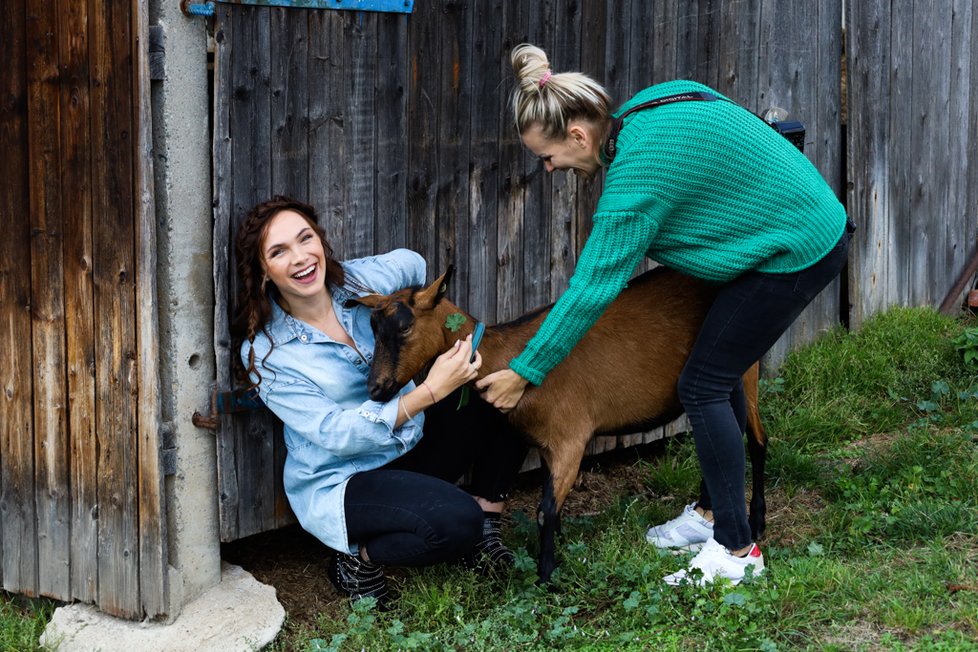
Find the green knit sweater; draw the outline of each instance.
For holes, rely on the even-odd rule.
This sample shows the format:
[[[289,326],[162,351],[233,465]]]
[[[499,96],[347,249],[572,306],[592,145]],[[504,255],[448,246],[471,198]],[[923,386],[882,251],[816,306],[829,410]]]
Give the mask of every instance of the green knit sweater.
[[[846,213],[834,193],[807,158],[761,119],[733,102],[685,101],[636,112],[626,117],[618,139],[618,153],[608,169],[591,232],[567,289],[522,353],[510,363],[512,369],[537,386],[560,363],[624,287],[645,255],[666,266],[713,283],[725,283],[750,270],[782,274],[805,269],[820,260],[838,241],[845,229]],[[637,103],[686,91],[715,91],[692,81],[673,81],[646,88],[619,109],[618,115]]]

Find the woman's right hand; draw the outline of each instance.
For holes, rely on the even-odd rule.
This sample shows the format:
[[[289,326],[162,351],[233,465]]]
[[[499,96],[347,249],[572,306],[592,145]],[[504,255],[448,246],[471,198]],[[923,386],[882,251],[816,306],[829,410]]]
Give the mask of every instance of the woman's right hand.
[[[460,340],[450,349],[437,357],[424,382],[431,391],[435,399],[439,401],[459,387],[475,379],[482,362],[481,354],[477,352],[474,362],[468,362],[472,356],[472,336],[468,335],[464,340]]]

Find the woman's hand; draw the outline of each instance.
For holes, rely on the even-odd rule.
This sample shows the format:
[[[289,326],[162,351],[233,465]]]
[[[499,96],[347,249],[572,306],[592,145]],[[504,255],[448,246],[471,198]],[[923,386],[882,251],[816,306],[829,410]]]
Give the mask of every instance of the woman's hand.
[[[439,401],[456,389],[476,378],[478,369],[483,365],[481,355],[477,352],[474,362],[469,362],[472,355],[472,349],[471,334],[464,340],[457,341],[453,347],[436,358],[435,362],[424,381],[431,391],[435,399]]]
[[[517,405],[523,394],[527,385],[528,381],[511,369],[504,369],[488,375],[476,383],[476,388],[481,392],[485,400],[504,413],[510,411]]]

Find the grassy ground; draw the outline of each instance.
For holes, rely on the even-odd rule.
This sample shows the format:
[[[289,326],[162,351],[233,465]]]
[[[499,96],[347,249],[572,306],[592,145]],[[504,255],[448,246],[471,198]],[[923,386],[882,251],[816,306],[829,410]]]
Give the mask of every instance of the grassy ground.
[[[569,508],[559,546],[561,563],[552,592],[535,586],[534,492],[510,514],[506,537],[518,554],[516,570],[508,577],[482,581],[459,569],[444,567],[394,573],[392,581],[402,598],[393,613],[379,614],[362,604],[352,609],[326,586],[317,585],[319,603],[311,612],[278,587],[290,616],[274,650],[647,650],[978,650],[978,366],[967,367],[953,342],[973,323],[942,318],[927,310],[897,308],[877,317],[855,334],[835,332],[788,358],[777,379],[763,383],[762,410],[772,443],[768,467],[769,530],[762,541],[768,572],[737,587],[667,587],[660,578],[681,566],[686,558],[659,554],[644,542],[646,525],[674,516],[696,493],[699,476],[690,438],[681,436],[603,472],[585,474],[585,484],[570,500],[599,495],[601,504]],[[0,639],[3,649],[31,649],[46,615],[0,600]]]
[[[2,592],[0,592],[0,651],[7,652],[18,652],[36,649],[38,641],[52,613],[54,606],[49,600],[28,600]]]

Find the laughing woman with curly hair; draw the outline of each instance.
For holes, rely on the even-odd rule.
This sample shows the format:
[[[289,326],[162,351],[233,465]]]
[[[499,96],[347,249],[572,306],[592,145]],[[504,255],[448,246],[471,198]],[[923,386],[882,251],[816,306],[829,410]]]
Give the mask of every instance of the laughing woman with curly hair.
[[[236,245],[240,291],[236,331],[240,341],[241,374],[247,386],[256,388],[263,403],[283,422],[287,453],[283,486],[301,526],[334,550],[329,575],[337,590],[355,600],[371,596],[384,606],[389,600],[383,566],[422,566],[459,559],[482,573],[507,566],[513,558],[501,540],[499,524],[506,493],[522,463],[527,447],[497,412],[478,399],[456,412],[458,389],[475,378],[482,361],[467,337],[437,359],[422,383],[408,383],[390,402],[371,401],[366,385],[374,348],[369,309],[349,300],[368,293],[389,293],[425,282],[425,262],[417,253],[402,249],[383,255],[337,262],[311,205],[277,196],[254,207],[239,228]],[[468,494],[454,484],[471,466],[472,479]]]

